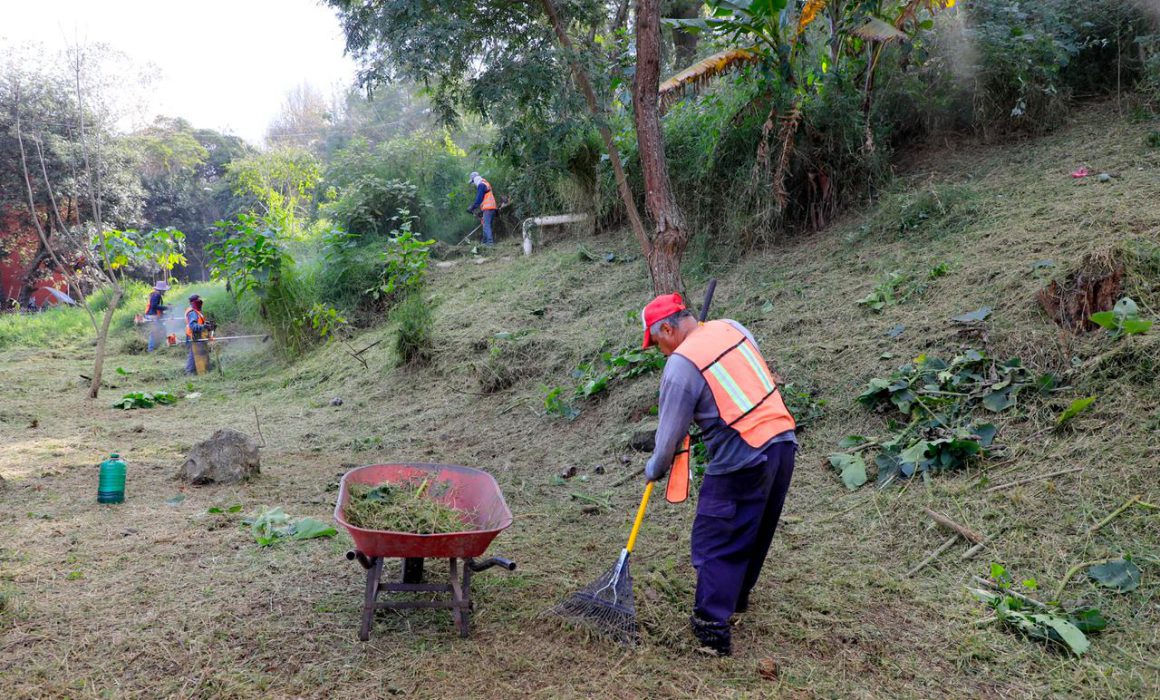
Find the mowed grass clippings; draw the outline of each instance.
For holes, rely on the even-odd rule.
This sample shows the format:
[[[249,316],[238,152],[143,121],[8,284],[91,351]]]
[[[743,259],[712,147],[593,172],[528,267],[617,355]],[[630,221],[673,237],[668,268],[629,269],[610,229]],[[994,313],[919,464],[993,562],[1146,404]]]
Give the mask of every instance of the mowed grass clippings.
[[[1067,337],[1039,310],[1034,293],[1099,249],[1142,250],[1126,281],[1144,316],[1160,318],[1160,278],[1146,242],[1159,240],[1160,152],[1145,145],[1150,125],[1121,121],[1111,105],[1082,111],[1072,126],[1039,140],[942,152],[913,166],[903,183],[917,192],[952,184],[971,209],[945,232],[880,224],[861,234],[866,215],[855,212],[829,230],[785,241],[721,269],[713,315],[745,322],[787,381],[816,388],[826,412],[804,431],[784,514],[750,608],[734,629],[734,658],[699,655],[688,629],[695,577],[687,545],[695,506],[652,502],[633,555],[634,590],[643,643],[629,651],[545,619],[543,612],[608,569],[624,544],[644,483],[636,474],[647,457],[625,449],[630,432],[648,426],[659,377],[619,383],[570,421],[544,414],[544,386],[568,386],[576,364],[639,340],[639,309],[651,296],[646,270],[627,232],[549,240],[526,259],[513,239],[502,240],[486,262],[432,270],[435,348],[428,366],[397,369],[389,323],[353,339],[369,369],[332,343],[290,361],[258,348],[223,347],[224,374],[191,379],[200,395],[162,411],[122,413],[105,405],[140,382],[182,389],[184,355],[115,355],[105,364],[135,373],[113,378],[100,401],[84,401],[91,349],[0,348],[0,517],[0,590],[9,600],[0,618],[0,698],[471,698],[1058,698],[1157,697],[1160,615],[1152,556],[1160,550],[1157,515],[1134,508],[1093,534],[1089,529],[1131,496],[1160,499],[1160,399],[1152,368],[1160,365],[1160,332],[1112,341],[1100,333]],[[369,643],[356,640],[367,572],[342,556],[353,545],[346,533],[291,548],[257,549],[236,515],[205,513],[212,506],[278,504],[303,517],[327,518],[334,506],[333,477],[361,464],[412,461],[476,466],[494,475],[516,520],[487,550],[518,562],[516,572],[491,570],[472,577],[472,637],[459,640],[446,610],[378,614]],[[967,347],[1064,375],[1073,390],[998,416],[1004,458],[881,491],[866,487],[848,494],[825,459],[845,435],[881,436],[885,420],[853,401],[868,381],[923,353],[947,356]],[[1112,623],[1081,659],[1066,657],[995,624],[965,588],[997,561],[1019,582],[1035,578],[1047,598],[1074,563],[1141,553],[1142,585],[1121,595],[1076,576],[1065,586],[1062,603],[1098,606]],[[264,439],[261,477],[237,486],[184,487],[172,478],[193,443],[228,425],[257,437],[257,419]],[[872,314],[854,303],[895,269],[920,277],[945,262],[949,271],[903,303]],[[960,542],[913,577],[904,574],[949,537],[923,513],[928,506],[990,538],[984,550],[968,561]],[[96,466],[114,450],[129,462],[126,503],[96,505]],[[477,366],[493,356],[511,379],[483,390]],[[994,311],[980,330],[962,329],[948,319],[986,305]],[[1054,421],[1075,397],[1098,395],[1090,408],[1058,430]],[[1074,466],[1084,471],[987,493],[989,487]],[[1078,163],[1120,174],[1109,183],[1069,178]],[[637,261],[611,264],[577,259],[579,245]],[[612,506],[586,513],[575,492]],[[447,563],[428,560],[428,580],[445,577]],[[690,294],[698,298],[705,280],[690,276]],[[392,560],[384,577],[398,578],[402,564]]]
[[[472,529],[475,516],[473,512],[455,509],[438,501],[440,486],[446,487],[446,483],[433,486],[429,479],[416,479],[397,483],[389,482],[374,486],[368,484],[354,483],[348,487],[350,497],[343,510],[344,516],[351,525],[365,529],[418,534],[442,534],[462,532]]]

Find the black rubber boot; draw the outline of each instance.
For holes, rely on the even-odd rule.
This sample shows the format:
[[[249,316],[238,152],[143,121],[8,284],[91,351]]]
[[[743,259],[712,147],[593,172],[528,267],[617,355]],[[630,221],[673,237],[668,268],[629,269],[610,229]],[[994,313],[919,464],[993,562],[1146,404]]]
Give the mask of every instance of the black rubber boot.
[[[731,633],[729,624],[722,622],[711,622],[692,616],[690,620],[693,634],[702,645],[711,649],[721,656],[731,656]]]

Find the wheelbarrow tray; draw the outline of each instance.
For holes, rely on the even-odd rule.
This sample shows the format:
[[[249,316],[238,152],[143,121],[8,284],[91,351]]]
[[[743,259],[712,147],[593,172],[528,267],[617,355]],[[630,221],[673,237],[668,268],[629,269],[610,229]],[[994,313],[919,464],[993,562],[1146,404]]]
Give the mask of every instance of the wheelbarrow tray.
[[[353,469],[342,476],[334,519],[350,533],[357,550],[369,558],[469,558],[481,556],[495,537],[513,523],[512,515],[494,478],[484,471],[467,467],[433,464],[410,463],[370,465]],[[439,502],[468,514],[470,519],[463,532],[436,534],[422,534],[365,529],[352,525],[345,520],[344,509],[350,498],[350,485],[365,484],[373,487],[386,483],[405,483],[429,478],[432,488],[444,484],[448,486],[433,489]]]

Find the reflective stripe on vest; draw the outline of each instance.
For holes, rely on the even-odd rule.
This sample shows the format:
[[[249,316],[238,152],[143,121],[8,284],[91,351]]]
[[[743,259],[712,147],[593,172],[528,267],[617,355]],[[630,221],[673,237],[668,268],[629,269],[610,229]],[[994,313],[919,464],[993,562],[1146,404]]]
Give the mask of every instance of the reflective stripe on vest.
[[[759,351],[744,334],[725,321],[710,321],[692,332],[674,352],[687,359],[696,366],[708,383],[721,418],[730,427],[737,431],[747,444],[756,448],[765,445],[770,439],[795,427],[795,421],[786,407],[770,371]]]
[[[480,206],[481,210],[496,210],[498,209],[495,197],[491,185],[484,179],[480,177],[480,182],[486,186],[486,192]]]
[[[193,335],[193,332],[189,324],[189,316],[190,312],[194,312],[197,316],[197,322],[200,326],[205,324],[205,318],[203,314],[192,307],[188,307],[185,312],[186,324],[186,330],[185,330],[187,337],[192,339]]]

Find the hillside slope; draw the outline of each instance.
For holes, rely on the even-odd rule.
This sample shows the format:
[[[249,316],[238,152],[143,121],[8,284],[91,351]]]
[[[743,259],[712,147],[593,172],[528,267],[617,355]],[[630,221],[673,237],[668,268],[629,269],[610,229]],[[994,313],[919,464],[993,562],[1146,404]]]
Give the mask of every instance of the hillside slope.
[[[200,378],[176,407],[124,413],[106,408],[123,390],[184,387],[176,357],[117,356],[109,365],[131,371],[95,405],[82,402],[80,353],[17,348],[0,354],[0,473],[9,483],[0,493],[0,589],[9,601],[0,621],[0,687],[13,697],[460,697],[625,698],[652,697],[1148,697],[1160,686],[1160,604],[1156,600],[1160,530],[1155,512],[1130,511],[1093,535],[1088,529],[1132,495],[1160,500],[1160,332],[1112,341],[1102,333],[1064,335],[1036,302],[1036,291],[1088,261],[1115,260],[1125,267],[1125,288],[1148,318],[1160,318],[1160,151],[1146,145],[1150,125],[1121,122],[1110,107],[1092,107],[1071,126],[1044,139],[933,154],[913,168],[874,207],[826,231],[728,261],[691,260],[690,295],[697,299],[709,273],[720,278],[713,314],[748,324],[785,379],[808,393],[823,413],[807,426],[783,521],[751,611],[736,629],[733,659],[709,659],[695,652],[686,628],[694,579],[687,552],[693,506],[653,503],[633,559],[644,645],[630,652],[564,628],[541,613],[614,562],[641,490],[643,456],[626,449],[629,434],[649,425],[658,375],[615,383],[570,421],[544,411],[545,389],[574,386],[573,369],[599,354],[638,342],[638,309],[649,297],[643,266],[626,235],[552,240],[529,259],[506,243],[490,261],[434,270],[430,292],[436,306],[436,354],[428,367],[394,369],[389,325],[354,338],[368,369],[335,344],[287,364],[260,347],[227,350],[224,375]],[[348,537],[258,549],[237,516],[206,515],[209,506],[282,506],[295,516],[329,517],[335,494],[327,486],[348,466],[405,459],[484,467],[498,478],[517,521],[491,548],[520,562],[518,571],[477,575],[474,636],[459,641],[443,612],[381,615],[367,644],[355,639],[363,589],[363,570],[343,558]],[[948,357],[970,347],[1064,377],[1069,389],[998,414],[1002,458],[882,490],[846,491],[825,459],[844,435],[881,435],[886,421],[854,402],[869,380],[922,353]],[[991,613],[964,588],[998,561],[1018,580],[1036,578],[1046,600],[1073,564],[1124,554],[1136,555],[1145,574],[1142,587],[1120,596],[1075,576],[1062,598],[1100,606],[1111,623],[1083,658],[1071,659],[982,620]],[[258,433],[265,439],[262,478],[242,487],[183,489],[171,478],[189,446],[222,426]],[[923,513],[927,505],[993,538],[982,554],[964,562],[960,544],[912,577],[905,574],[947,538]],[[100,509],[94,502],[95,462],[118,449],[132,465],[126,505]],[[855,303],[897,269],[921,284],[903,302],[873,313]],[[1099,398],[1064,430],[1052,429],[1056,416],[1076,397]],[[993,310],[982,331],[966,332],[950,318],[986,306]],[[989,493],[981,488],[1073,467],[1084,470]],[[613,508],[585,515],[573,493],[608,501]],[[1068,173],[1084,164],[1116,178],[1073,180]],[[591,252],[616,254],[612,263],[577,254],[578,242]],[[775,679],[757,672],[767,658],[779,666]],[[555,476],[570,465],[582,475],[563,483]]]

